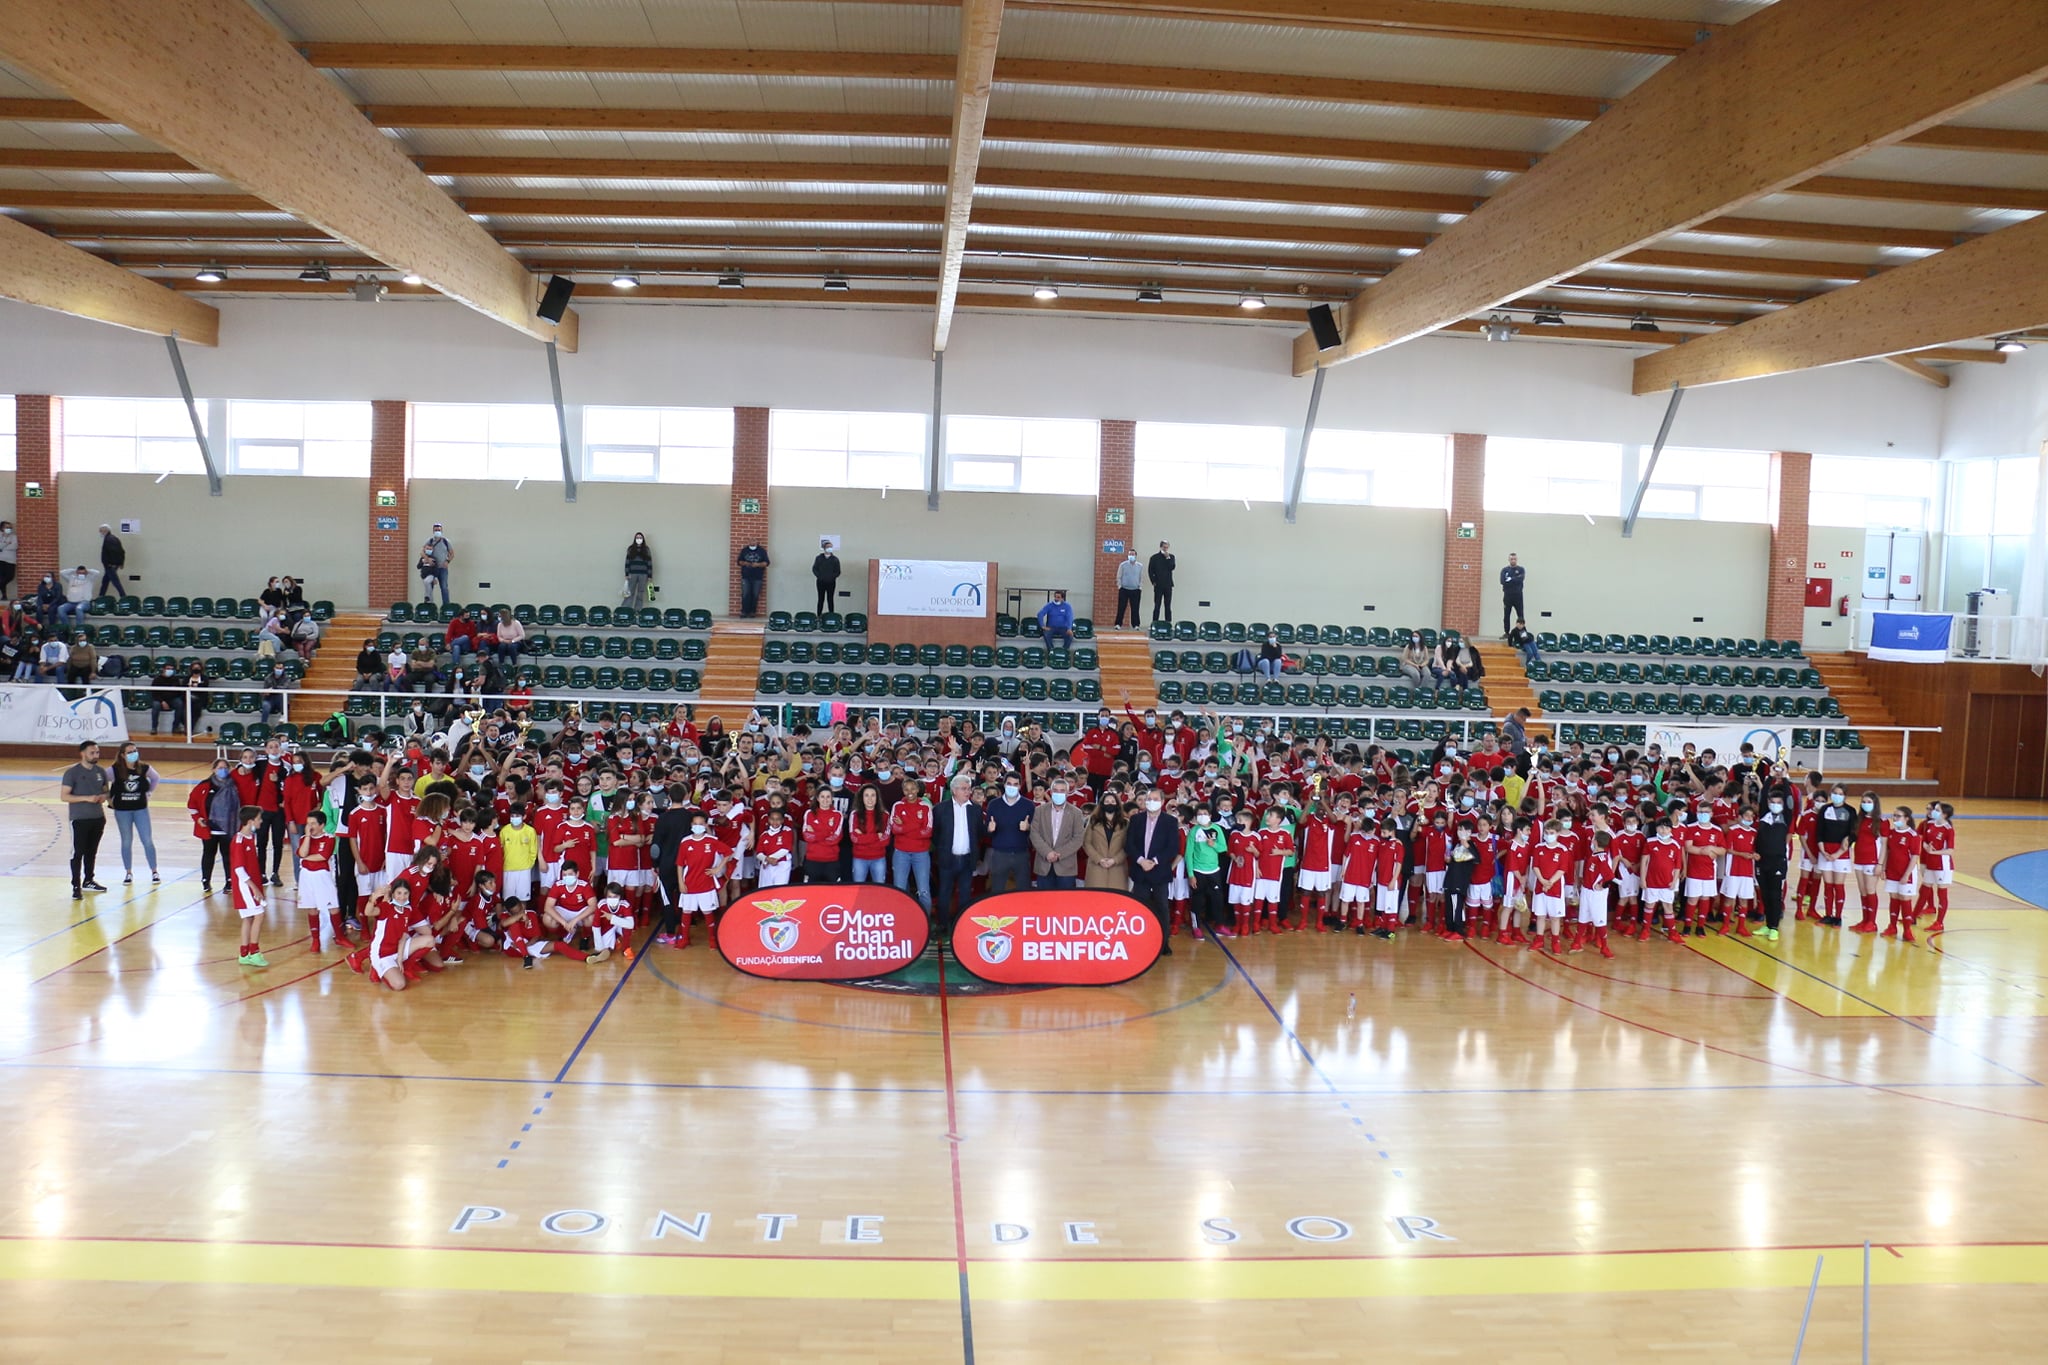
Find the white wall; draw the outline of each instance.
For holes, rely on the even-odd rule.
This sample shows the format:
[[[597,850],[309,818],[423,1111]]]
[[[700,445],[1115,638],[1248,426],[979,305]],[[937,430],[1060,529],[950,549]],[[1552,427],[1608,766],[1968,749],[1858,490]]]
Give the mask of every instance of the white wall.
[[[2004,365],[1961,364],[1951,367],[1952,383],[1947,391],[1941,454],[1950,460],[2037,454],[2048,439],[2048,346],[2037,345],[2009,357]]]
[[[921,310],[610,303],[583,305],[582,352],[561,357],[568,402],[930,411],[929,316]],[[1290,376],[1291,327],[968,313],[957,320],[945,368],[945,409],[951,413],[1151,419],[1292,426],[1302,421],[1311,381]],[[541,402],[548,394],[542,348],[462,306],[441,301],[231,300],[222,303],[224,346],[185,349],[196,391],[210,397]],[[1326,381],[1321,421],[1329,427],[1649,443],[1654,437],[1666,400],[1629,395],[1634,348],[1436,336],[1338,367]],[[1700,390],[1687,395],[1671,438],[1684,446],[1932,456],[1940,446],[1944,393],[1873,362]],[[158,340],[16,304],[0,304],[0,392],[167,396],[175,389]]]
[[[60,548],[66,568],[81,563],[98,573],[101,524],[139,517],[142,531],[123,537],[136,594],[257,597],[269,577],[288,574],[303,581],[308,600],[329,599],[343,606],[359,605],[367,595],[368,551],[358,514],[369,502],[368,480],[252,476],[231,481],[221,498],[210,497],[205,479],[186,475],[156,482],[155,476],[83,473],[61,476],[59,512]]]
[[[624,551],[635,530],[645,533],[655,556],[656,604],[725,612],[729,493],[726,486],[656,485],[597,482],[579,483],[577,503],[565,504],[560,484],[529,480],[522,489],[504,481],[415,480],[411,486],[409,527],[416,542],[423,542],[433,522],[441,521],[457,553],[450,587],[457,600],[615,604],[621,599]],[[365,506],[366,487],[352,506]],[[360,523],[352,516],[346,520],[351,530]]]
[[[1495,571],[1512,551],[1528,571],[1525,599],[1532,629],[1580,632],[1761,637],[1765,630],[1769,528],[1760,524],[1642,519],[1632,539],[1621,538],[1619,519],[1487,512],[1485,556]],[[1498,629],[1499,589],[1490,586],[1483,599],[1482,625],[1489,634]]]

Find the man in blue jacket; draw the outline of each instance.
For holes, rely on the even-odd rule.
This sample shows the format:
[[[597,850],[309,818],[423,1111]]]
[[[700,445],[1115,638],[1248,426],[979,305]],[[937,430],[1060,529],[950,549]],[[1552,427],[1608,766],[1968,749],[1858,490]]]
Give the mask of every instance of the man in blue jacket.
[[[1143,793],[1141,809],[1131,817],[1125,834],[1126,856],[1133,895],[1146,903],[1159,923],[1163,945],[1162,955],[1171,955],[1169,889],[1173,866],[1182,853],[1179,824],[1173,815],[1165,813],[1163,792],[1151,787]]]
[[[1074,614],[1065,590],[1055,590],[1050,601],[1045,604],[1037,615],[1043,638],[1048,646],[1057,643],[1069,649],[1073,646],[1073,631]]]
[[[1022,796],[1021,778],[1015,771],[1005,774],[1003,795],[988,803],[985,812],[989,839],[988,894],[992,896],[1007,891],[1028,889],[1030,882],[1031,849],[1029,831],[1034,804]]]

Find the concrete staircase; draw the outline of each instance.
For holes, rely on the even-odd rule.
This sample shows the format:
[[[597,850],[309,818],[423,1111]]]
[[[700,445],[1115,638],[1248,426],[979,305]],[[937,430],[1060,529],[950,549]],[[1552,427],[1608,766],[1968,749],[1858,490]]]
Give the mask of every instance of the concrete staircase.
[[[375,638],[385,628],[382,615],[372,612],[340,612],[325,624],[320,646],[302,681],[303,688],[346,692],[356,677],[354,661],[365,643]],[[340,708],[341,698],[322,698],[314,707],[322,717]]]
[[[1096,640],[1103,699],[1114,710],[1121,708],[1124,694],[1128,693],[1132,707],[1140,711],[1159,706],[1152,664],[1153,644],[1143,632],[1110,631],[1099,632]]]
[[[1840,705],[1850,724],[1860,730],[1868,755],[1867,773],[1872,781],[1898,781],[1903,737],[1893,733],[1876,733],[1869,727],[1887,727],[1899,725],[1864,672],[1862,655],[1848,653],[1814,653],[1806,661],[1820,673],[1828,689]],[[1922,784],[1934,780],[1932,736],[1920,736],[1921,743],[1911,753],[1905,780]],[[1803,727],[1812,727],[1813,721],[1798,722]]]
[[[1481,644],[1473,640],[1471,645],[1487,671],[1482,686],[1490,714],[1497,718],[1504,718],[1518,708],[1527,707],[1533,717],[1526,729],[1530,739],[1554,740],[1551,725],[1536,720],[1544,714],[1537,700],[1537,695],[1524,670],[1519,652],[1508,646],[1497,643]]]
[[[755,704],[766,628],[759,619],[720,620],[713,624],[698,697],[694,702],[695,718],[700,727],[713,715],[720,718],[729,732],[743,724]]]

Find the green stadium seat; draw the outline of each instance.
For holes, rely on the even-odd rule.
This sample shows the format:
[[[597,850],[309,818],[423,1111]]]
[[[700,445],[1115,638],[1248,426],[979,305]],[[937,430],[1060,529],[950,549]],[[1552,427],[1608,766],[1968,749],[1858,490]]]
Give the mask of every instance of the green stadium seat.
[[[999,613],[996,618],[995,627],[995,633],[998,638],[1014,638],[1020,633],[1017,618],[1006,613]]]
[[[869,628],[869,618],[866,613],[856,612],[844,613],[842,620],[842,628],[845,633],[865,636]],[[704,630],[710,629],[710,614],[708,610],[703,610]],[[693,629],[700,628],[693,625]]]
[[[1014,670],[1020,666],[1020,651],[1018,646],[1012,645],[996,646],[995,653],[995,667],[1007,670]]]
[[[1075,695],[1077,701],[1086,704],[1096,704],[1102,700],[1101,685],[1097,678],[1083,678],[1076,681]]]
[[[593,685],[597,690],[606,691],[618,690],[621,683],[621,671],[617,666],[606,665],[597,668],[594,672]]]
[[[1184,684],[1184,694],[1187,705],[1198,707],[1211,705],[1211,695],[1210,684],[1203,681],[1191,681]],[[1058,700],[1058,687],[1056,682],[1053,697]]]
[[[1237,687],[1235,683],[1226,681],[1212,683],[1210,687],[1211,706],[1229,707],[1237,704]]]
[[[1047,650],[1041,646],[1028,646],[1020,650],[1019,666],[1027,670],[1043,670],[1047,665]],[[1184,666],[1189,655],[1184,652],[1180,657]],[[1183,671],[1190,671],[1183,667]]]
[[[924,700],[936,700],[941,698],[943,694],[942,680],[937,673],[927,673],[916,677],[915,682],[917,696]]]
[[[771,611],[768,616],[766,627],[769,632],[788,632],[794,628],[794,619],[791,613],[786,611]]]
[[[818,622],[818,628],[821,632],[830,633],[839,633],[843,630],[844,621],[842,616],[834,611],[828,611],[819,615]],[[710,628],[708,619],[704,628]]]
[[[1223,639],[1229,643],[1244,643],[1250,638],[1248,629],[1246,624],[1241,622],[1227,622],[1223,624]]]
[[[1073,669],[1086,672],[1098,671],[1099,666],[1099,653],[1094,647],[1080,647],[1071,652],[1070,665]]]
[[[1220,622],[1212,621],[1203,621],[1199,626],[1198,637],[1201,641],[1211,643],[1221,642],[1223,638],[1223,627]]]
[[[586,609],[579,605],[571,605],[560,608],[560,623],[565,626],[580,628],[588,624],[588,615]]]
[[[828,640],[814,643],[814,662],[821,664],[836,664],[842,661],[841,642]],[[864,651],[860,657],[864,659]]]
[[[1183,620],[1173,624],[1173,637],[1176,641],[1189,642],[1199,641],[1199,629],[1198,624],[1190,620]]]
[[[977,669],[989,669],[995,666],[995,647],[984,645],[975,645],[970,648],[970,666]]]
[[[943,697],[948,700],[966,700],[969,693],[969,679],[963,674],[949,674],[943,680]]]
[[[798,671],[792,671],[787,676],[785,682],[785,691],[792,696],[808,696],[810,691],[810,676],[806,673]]]
[[[1154,653],[1153,663],[1155,672],[1166,673],[1178,672],[1178,657],[1172,650],[1161,650]]]
[[[953,669],[963,669],[969,665],[969,650],[965,644],[952,644],[945,647],[943,653],[943,666]]]
[[[1097,638],[1092,618],[1078,617],[1073,622],[1072,632],[1076,641],[1091,640]]]
[[[1042,637],[1042,627],[1035,616],[1025,616],[1018,619],[1018,634],[1019,638],[1036,639]]]
[[[984,674],[975,676],[970,679],[970,695],[973,700],[984,701],[993,699],[995,695],[995,678]]]
[[[1297,635],[1295,626],[1284,621],[1271,626],[1271,632],[1279,643],[1283,645],[1290,645],[1296,643]]]
[[[1014,676],[1005,676],[996,679],[996,695],[998,700],[1005,701],[1012,701],[1019,700],[1022,694],[1020,681]]]

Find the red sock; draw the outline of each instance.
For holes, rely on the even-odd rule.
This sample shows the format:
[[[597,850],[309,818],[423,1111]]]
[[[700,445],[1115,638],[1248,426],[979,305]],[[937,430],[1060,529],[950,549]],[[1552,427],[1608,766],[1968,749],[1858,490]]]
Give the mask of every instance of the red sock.
[[[587,961],[588,955],[583,951],[567,943],[556,943],[550,951],[569,958],[575,961]]]

